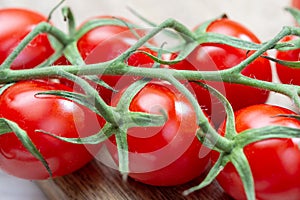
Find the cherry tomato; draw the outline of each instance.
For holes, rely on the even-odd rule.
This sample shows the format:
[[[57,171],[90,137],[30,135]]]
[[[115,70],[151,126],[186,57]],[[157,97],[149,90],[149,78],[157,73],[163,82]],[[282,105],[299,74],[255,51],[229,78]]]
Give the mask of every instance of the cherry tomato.
[[[7,58],[10,53],[12,53],[17,46],[24,37],[36,27],[39,23],[48,21],[46,17],[36,12],[24,9],[10,8],[0,9],[0,25],[1,29],[0,34],[0,64]],[[21,52],[13,63],[10,69],[23,69],[32,68],[41,63],[51,55],[55,52],[54,51],[50,44],[48,39],[47,34],[39,34],[30,44],[26,46],[24,50]]]
[[[155,82],[156,83],[148,83],[134,98],[130,105],[130,110],[133,111],[157,114],[165,113],[168,118],[163,127],[154,127],[128,128],[127,136],[129,155],[129,165],[130,171],[129,176],[136,180],[150,185],[165,186],[176,185],[188,182],[203,173],[208,166],[210,159],[210,150],[203,146],[196,137],[197,126],[195,113],[192,106],[186,98],[175,89],[167,84]],[[115,136],[112,136],[106,143],[110,153],[115,161],[118,162],[118,158],[116,146]],[[113,98],[113,104],[117,103],[121,95]]]
[[[93,159],[93,155],[97,152],[101,145],[89,145],[73,144],[65,142],[40,132],[34,130],[42,130],[57,135],[70,138],[77,137],[85,137],[97,133],[104,122],[91,111],[84,107],[67,99],[61,97],[45,95],[37,97],[36,93],[54,90],[73,91],[64,85],[56,83],[43,81],[24,81],[15,84],[6,89],[0,97],[0,117],[13,121],[19,125],[26,132],[38,149],[48,163],[54,177],[68,174],[78,169]],[[8,133],[0,136],[0,168],[10,174],[25,179],[45,179],[49,177],[49,174],[41,162],[34,158],[20,142],[14,133]]]
[[[196,48],[185,60],[177,64],[169,66],[172,68],[205,71],[216,71],[231,68],[246,59],[251,52],[226,45],[213,43],[205,43]],[[214,87],[225,95],[235,110],[251,105],[261,103],[265,103],[269,95],[270,92],[243,85],[205,81],[208,84]],[[260,43],[259,39],[249,30],[241,24],[227,18],[223,18],[214,21],[207,27],[207,32],[213,32],[222,34],[257,43]],[[225,113],[221,103],[198,85],[194,83],[191,83],[199,102],[211,117],[213,122],[217,125],[223,121],[225,117]],[[247,66],[242,72],[243,75],[256,78],[260,80],[271,81],[272,77],[270,62],[267,59],[259,58]],[[176,54],[171,56],[176,58]]]
[[[286,66],[276,63],[276,68],[279,80],[283,83],[290,84],[300,85],[300,81],[299,78],[300,74],[300,70],[295,68],[291,68],[287,66]],[[280,60],[289,61],[299,61],[299,59],[300,49],[294,49],[296,50],[281,51],[277,51],[276,58]],[[287,37],[283,38],[282,42],[286,42],[294,40],[299,38],[296,36],[285,36]]]
[[[299,139],[276,139],[268,139],[249,144],[244,148],[244,152],[249,162],[253,176],[255,185],[256,199],[265,200],[269,199],[276,200],[282,200],[287,198],[293,200],[300,199],[300,190],[298,181],[300,177],[300,160]],[[297,114],[285,108],[271,105],[262,104],[260,105],[254,105],[237,111],[235,115],[236,121],[236,128],[237,132],[241,132],[245,130],[275,125],[296,128],[300,128],[300,121],[294,118],[283,117],[277,115],[294,115]],[[218,181],[226,193],[239,200],[246,199],[241,181],[233,165],[229,162],[217,178]],[[224,135],[225,126],[224,123],[219,130],[222,135]],[[213,152],[211,158],[215,161],[217,157],[217,153]]]
[[[300,9],[300,1],[298,0],[292,0],[291,3],[292,7],[294,7],[298,9]]]
[[[93,64],[107,61],[111,60],[115,58],[125,51],[137,42],[138,38],[134,34],[128,27],[123,27],[115,25],[108,25],[106,26],[98,27],[88,32],[82,37],[79,40],[77,45],[80,53],[87,64]],[[125,76],[99,76],[102,80],[115,89],[120,90],[124,87],[134,82],[139,77]],[[145,54],[141,52],[136,52],[131,55],[126,62],[128,65],[142,67],[153,67],[154,61],[150,57]],[[112,91],[103,87],[98,88],[100,94],[106,102],[110,103]],[[139,49],[142,50],[152,54],[152,55],[156,55],[156,53],[148,48],[143,47]],[[136,29],[136,31],[140,36],[140,37],[146,34],[146,30]],[[95,17],[95,19],[112,18],[111,16],[98,16],[100,17]],[[126,22],[129,20],[122,19]]]

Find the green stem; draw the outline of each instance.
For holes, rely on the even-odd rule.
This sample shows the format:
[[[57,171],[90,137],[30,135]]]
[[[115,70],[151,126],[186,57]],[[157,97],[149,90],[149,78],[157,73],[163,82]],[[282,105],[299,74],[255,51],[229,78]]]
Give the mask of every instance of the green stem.
[[[119,113],[114,110],[114,108],[106,104],[99,94],[97,90],[94,88],[87,82],[83,79],[75,75],[69,73],[62,70],[56,70],[57,75],[61,76],[73,81],[77,84],[80,85],[85,92],[88,96],[94,99],[95,103],[95,105],[100,114],[105,120],[113,125],[118,125],[119,117],[120,119]]]
[[[234,67],[229,70],[232,71],[235,73],[241,73],[242,70],[249,65],[249,64],[262,55],[268,50],[274,47],[277,42],[278,42],[284,37],[291,34],[299,34],[299,31],[296,29],[292,27],[283,27],[283,29],[273,38],[267,42],[263,45],[256,51],[246,59],[244,60]]]
[[[178,32],[179,32],[183,35],[181,35],[186,41],[191,42],[196,40],[196,38],[193,32],[192,32],[186,27],[184,25],[173,19],[168,19],[156,27],[154,28],[147,34],[143,37],[142,37],[134,44],[121,55],[115,60],[120,60],[122,61],[129,57],[131,53],[135,51],[146,43],[152,38],[163,30],[167,28],[171,28]]]
[[[226,138],[219,135],[217,131],[213,128],[206,115],[205,115],[198,102],[191,92],[182,84],[175,78],[173,76],[166,74],[163,75],[166,77],[161,77],[166,80],[176,87],[179,91],[187,97],[193,106],[194,107],[197,118],[197,123],[199,127],[203,132],[201,133],[204,133],[203,137],[207,138],[213,144],[218,148],[221,149],[226,152],[230,152],[232,150],[233,146],[233,145],[232,141],[231,141]]]
[[[165,74],[172,76],[179,80],[183,80],[196,81],[201,80],[216,81],[220,81],[247,85],[252,86],[258,88],[269,90],[289,96],[294,97],[298,94],[300,90],[299,86],[277,83],[259,80],[248,77],[238,74],[232,74],[232,70],[212,71],[198,71],[180,70],[157,68],[141,68],[131,67],[122,62],[114,63],[110,62],[103,63],[91,65],[87,65],[83,67],[77,65],[69,66],[54,66],[35,69],[13,70],[0,70],[0,84],[18,81],[20,80],[33,79],[47,77],[58,77],[57,71],[60,70],[74,74],[81,75],[93,75],[97,74],[110,75],[131,75],[152,78],[162,79],[166,78]]]
[[[242,148],[235,148],[230,155],[230,160],[238,172],[243,184],[247,199],[250,200],[255,200],[255,194],[254,181],[250,167],[248,160],[245,154],[244,153]]]
[[[64,7],[62,10],[62,11],[64,18],[68,23],[68,25],[69,35],[72,36],[76,33],[76,25],[74,16],[70,8],[71,7]]]
[[[1,65],[1,69],[9,69],[11,65],[13,62],[24,48],[38,35],[42,33],[47,33],[53,36],[60,42],[64,45],[66,45],[69,43],[69,39],[68,36],[58,29],[54,27],[48,23],[44,22],[42,22],[35,27],[20,43],[14,50],[5,60]]]

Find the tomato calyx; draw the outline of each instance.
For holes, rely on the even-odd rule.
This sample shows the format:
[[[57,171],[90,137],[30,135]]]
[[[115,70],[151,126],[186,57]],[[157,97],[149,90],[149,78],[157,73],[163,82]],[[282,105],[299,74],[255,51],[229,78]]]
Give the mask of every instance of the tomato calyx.
[[[28,136],[26,132],[21,128],[20,128],[18,124],[10,120],[4,118],[0,118],[0,135],[7,134],[12,132],[16,135],[27,150],[37,159],[42,163],[48,172],[50,177],[52,177],[52,172],[46,160],[45,160],[43,156],[37,148],[32,141]]]
[[[247,145],[260,141],[275,138],[300,138],[300,132],[298,128],[294,128],[283,126],[277,126],[273,125],[260,128],[256,128],[243,131],[238,134],[237,135],[235,130],[230,131],[231,128],[227,128],[224,134],[224,138],[229,138],[234,143],[230,152],[226,152],[219,149],[213,148],[220,153],[219,157],[212,167],[204,180],[200,184],[189,189],[183,192],[184,195],[187,195],[208,185],[214,180],[225,167],[228,163],[232,163],[236,169],[240,177],[243,184],[244,190],[248,199],[255,199],[254,181],[250,166],[243,150]],[[226,122],[226,126],[234,125],[235,122],[233,116],[227,108],[228,118]],[[273,117],[281,117],[294,118],[299,119],[299,115],[277,115]]]
[[[226,125],[225,131],[226,132],[222,133],[224,138],[228,139],[230,142],[226,149],[218,148],[218,145],[211,140],[208,142],[205,140],[203,132],[199,136],[199,140],[203,142],[207,146],[216,151],[220,153],[219,157],[210,170],[205,178],[200,184],[188,189],[183,192],[183,195],[188,195],[193,192],[200,189],[205,187],[212,183],[225,167],[228,163],[232,163],[237,171],[241,179],[248,200],[252,200],[256,199],[255,196],[254,181],[250,166],[243,149],[249,144],[263,140],[274,138],[300,138],[300,133],[299,129],[282,126],[268,126],[260,128],[251,129],[243,131],[238,135],[235,126],[235,115],[233,110],[230,104],[226,98],[219,92],[213,88],[200,82],[196,82],[207,89],[214,95],[218,98],[225,108],[227,115]],[[279,116],[277,115],[273,117],[288,117],[299,119],[298,115],[289,115]]]
[[[298,8],[289,7],[284,10],[286,10],[290,13],[298,25],[300,24],[300,13]]]

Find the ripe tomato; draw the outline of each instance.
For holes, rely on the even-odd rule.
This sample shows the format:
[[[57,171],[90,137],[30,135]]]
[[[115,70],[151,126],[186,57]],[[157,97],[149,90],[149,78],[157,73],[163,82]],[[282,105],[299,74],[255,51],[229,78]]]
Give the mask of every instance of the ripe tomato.
[[[242,62],[251,53],[244,50],[221,44],[211,43],[205,43],[196,48],[185,60],[177,64],[169,66],[172,68],[205,71],[216,71],[230,68]],[[242,85],[227,83],[221,83],[205,81],[208,84],[216,88],[227,97],[233,108],[235,110],[251,105],[261,103],[265,103],[269,95],[269,92],[251,87]],[[259,39],[249,30],[242,25],[232,20],[225,18],[224,18],[213,21],[207,28],[207,32],[213,32],[222,34],[257,43],[260,43]],[[213,122],[217,124],[221,123],[225,117],[225,112],[221,104],[205,90],[195,83],[191,83],[199,102],[211,117]],[[260,80],[271,81],[272,77],[270,62],[267,59],[259,58],[247,66],[242,72],[243,75],[256,78]],[[171,57],[176,57],[176,54]]]
[[[87,64],[93,64],[107,61],[111,60],[115,58],[124,52],[135,43],[136,43],[138,39],[128,27],[123,27],[115,25],[106,25],[93,29],[80,38],[77,45],[80,53]],[[117,90],[119,90],[128,85],[136,81],[137,77],[115,76],[98,76],[106,83]],[[133,53],[128,59],[127,62],[128,65],[142,67],[152,67],[154,61],[150,57],[145,54],[140,52]],[[100,94],[106,102],[110,103],[112,91],[103,87],[98,88]],[[145,47],[139,49],[155,55],[157,54],[155,52]],[[140,37],[146,34],[146,30],[137,29],[136,31],[140,36]],[[95,17],[95,19],[112,18],[111,16],[98,16],[100,17]],[[122,19],[126,22],[129,20]]]
[[[298,9],[300,9],[300,1],[298,0],[292,0],[291,3],[292,7],[294,7]]]
[[[0,10],[0,25],[1,29],[0,34],[0,64],[6,59],[11,52],[13,52],[16,47],[25,36],[35,28],[38,24],[47,20],[48,19],[44,16],[31,10],[12,8],[5,8]],[[51,55],[54,51],[50,44],[48,39],[47,34],[39,34],[19,55],[13,63],[10,69],[25,69],[34,67],[41,63]]]
[[[276,63],[276,68],[279,80],[283,83],[290,84],[300,85],[300,81],[299,78],[300,74],[300,70],[295,68],[291,68],[287,66],[284,66],[278,63]],[[296,50],[281,51],[277,51],[276,58],[280,60],[289,61],[299,61],[299,59],[300,49],[294,49]],[[283,38],[282,42],[286,42],[294,40],[299,38],[296,36],[285,36],[287,37]]]
[[[153,82],[146,85],[134,98],[130,105],[130,111],[145,112],[155,114],[160,114],[164,112],[168,118],[163,127],[136,127],[128,129],[127,136],[129,155],[129,176],[136,180],[147,184],[161,186],[167,186],[176,185],[188,182],[203,173],[208,166],[210,159],[210,150],[201,144],[196,137],[197,126],[196,121],[196,116],[192,106],[186,98],[175,89],[169,85],[157,82]],[[118,158],[116,146],[115,136],[112,136],[106,143],[110,153],[115,161],[118,163]],[[117,103],[121,95],[113,98],[113,104]]]
[[[0,117],[8,119],[17,123],[21,128],[25,130],[42,155],[48,163],[54,177],[68,174],[78,169],[94,158],[92,157],[98,150],[101,145],[81,145],[68,143],[55,138],[40,132],[35,132],[35,130],[43,130],[59,136],[68,137],[84,137],[98,132],[104,121],[98,120],[94,113],[83,106],[61,97],[45,95],[36,97],[36,93],[52,90],[58,90],[71,91],[71,89],[61,84],[51,82],[39,81],[24,81],[15,84],[6,89],[0,97]],[[0,136],[0,168],[8,173],[21,178],[28,179],[45,179],[49,177],[49,174],[41,162],[31,155],[20,142],[14,133],[9,133]]]
[[[249,162],[253,176],[255,185],[256,199],[265,200],[282,200],[287,198],[293,200],[300,199],[300,190],[298,181],[300,177],[300,160],[299,139],[276,139],[268,139],[252,143],[248,145],[244,148],[244,152]],[[296,128],[300,128],[300,121],[294,118],[283,117],[277,115],[294,115],[295,113],[287,109],[281,107],[270,105],[260,104],[262,105],[254,105],[240,110],[235,113],[237,133],[249,129],[251,129],[274,125]],[[217,179],[223,189],[230,195],[236,199],[246,199],[240,178],[233,165],[229,162],[217,178]],[[225,125],[223,124],[219,130],[222,135],[224,135]],[[211,157],[215,161],[217,157],[217,153],[213,152]]]

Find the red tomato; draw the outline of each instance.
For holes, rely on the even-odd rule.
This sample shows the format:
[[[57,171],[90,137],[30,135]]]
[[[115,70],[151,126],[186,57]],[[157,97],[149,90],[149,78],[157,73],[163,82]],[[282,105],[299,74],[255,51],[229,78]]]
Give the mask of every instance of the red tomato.
[[[48,19],[44,16],[31,10],[12,8],[13,9],[7,8],[9,9],[0,9],[0,25],[1,29],[0,34],[0,64],[7,58],[9,54],[13,52],[16,47],[25,36],[35,28],[38,24],[47,20]],[[12,64],[11,69],[25,69],[34,67],[42,62],[55,52],[54,51],[50,44],[48,39],[47,34],[40,34],[28,45],[24,49]]]
[[[196,137],[197,126],[196,121],[196,116],[193,108],[187,99],[176,90],[169,85],[161,83],[148,83],[134,98],[130,105],[130,110],[155,114],[161,114],[162,109],[168,118],[163,127],[153,127],[129,128],[127,134],[128,139],[129,161],[129,167],[130,171],[129,176],[136,180],[150,185],[165,186],[176,185],[188,182],[203,173],[208,166],[210,159],[210,150],[201,144]],[[106,143],[114,160],[117,162],[118,158],[116,146],[115,136],[112,136]],[[113,104],[117,103],[121,95],[113,99]]]
[[[276,63],[276,68],[278,76],[278,77],[282,83],[291,84],[300,85],[300,81],[299,79],[300,73],[300,69],[292,68]],[[300,49],[296,49],[294,50],[282,51],[278,51],[276,55],[276,58],[280,60],[289,61],[299,61],[299,59]],[[286,36],[282,41],[282,42],[286,42],[294,40],[299,38],[296,36]]]
[[[207,43],[199,46],[183,61],[177,64],[169,66],[172,68],[205,71],[216,71],[230,68],[238,64],[248,57],[247,51],[221,44],[211,43]],[[206,83],[214,87],[226,96],[235,110],[251,105],[266,102],[270,92],[250,87],[236,84],[224,83],[220,82],[220,83],[206,81]],[[215,21],[210,24],[207,29],[207,32],[213,32],[231,36],[256,43],[260,43],[259,39],[249,30],[241,24],[226,18],[222,18]],[[225,117],[225,112],[220,102],[195,83],[191,83],[199,102],[211,117],[213,122],[217,124],[221,123]],[[243,75],[256,78],[260,80],[271,81],[272,77],[270,62],[267,59],[259,58],[247,66],[242,72]]]
[[[115,58],[125,51],[135,43],[136,43],[138,39],[128,27],[122,27],[115,25],[108,25],[106,26],[98,27],[88,32],[82,37],[78,40],[78,48],[83,58],[87,64],[93,64],[107,61],[111,60]],[[109,84],[112,87],[119,90],[128,85],[136,81],[137,77],[115,76],[99,76],[102,80]],[[141,67],[152,67],[154,61],[150,57],[143,53],[139,52],[134,53],[128,58],[127,63],[129,65]],[[112,91],[107,89],[103,87],[99,87],[99,92],[106,102],[110,103]],[[156,53],[145,47],[139,49],[155,55]],[[146,30],[136,30],[139,35],[142,36],[146,34]],[[101,16],[99,17],[95,17],[96,19],[107,18],[113,18],[109,16]],[[124,21],[128,22],[125,18]]]
[[[292,0],[291,3],[292,7],[294,7],[298,9],[300,9],[300,1],[298,0]]]
[[[256,199],[263,200],[281,200],[286,199],[295,200],[300,199],[300,190],[298,181],[300,177],[300,160],[299,139],[267,139],[261,141],[249,144],[244,148],[244,152],[249,162],[251,170],[253,174],[256,195]],[[295,113],[287,109],[281,107],[270,105],[260,104],[262,105],[254,105],[243,109],[235,113],[236,123],[236,128],[237,132],[241,132],[245,130],[274,125],[296,128],[300,128],[300,121],[294,118],[280,117],[277,115],[294,115]],[[240,178],[233,165],[229,162],[217,178],[217,179],[224,191],[236,199],[246,199]],[[224,135],[225,125],[223,124],[219,130],[222,135]],[[213,152],[211,158],[215,161],[217,158],[217,153]]]
[[[93,159],[93,155],[98,151],[100,145],[80,145],[68,143],[39,132],[35,132],[35,130],[43,130],[51,133],[57,135],[70,138],[77,137],[83,137],[97,133],[103,124],[103,120],[99,122],[96,115],[91,111],[84,107],[69,100],[60,97],[45,95],[36,97],[36,93],[52,90],[58,90],[71,91],[71,89],[61,84],[51,82],[37,81],[25,81],[17,83],[6,89],[0,97],[0,116],[15,122],[23,129],[27,132],[29,136],[49,165],[54,177],[68,174],[78,169]],[[42,163],[31,155],[20,142],[14,133],[8,133],[0,136],[0,168],[8,173],[21,178],[28,179],[47,179],[49,175]]]

